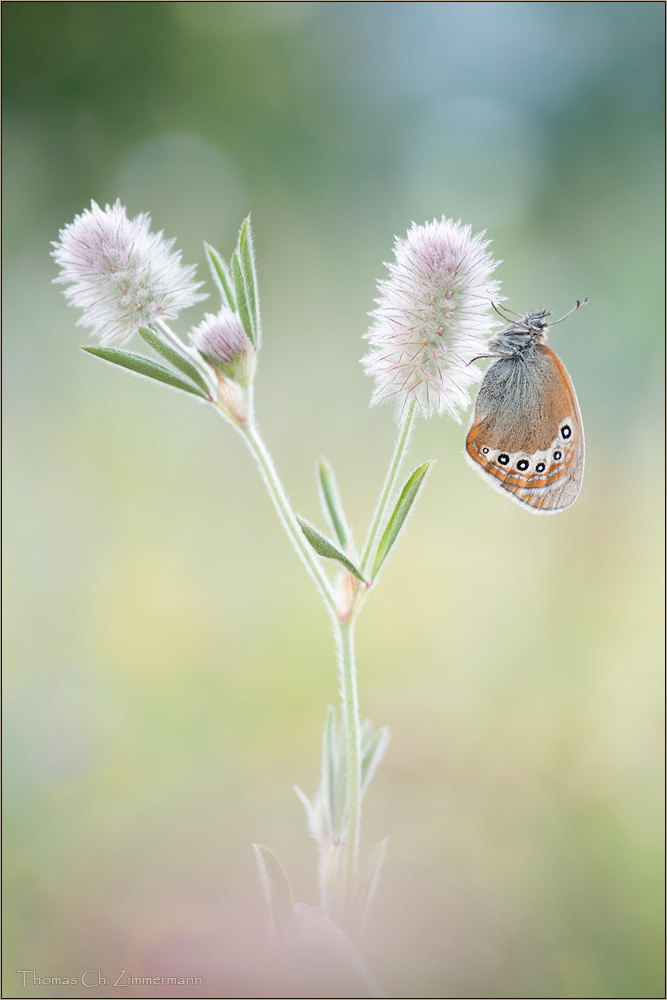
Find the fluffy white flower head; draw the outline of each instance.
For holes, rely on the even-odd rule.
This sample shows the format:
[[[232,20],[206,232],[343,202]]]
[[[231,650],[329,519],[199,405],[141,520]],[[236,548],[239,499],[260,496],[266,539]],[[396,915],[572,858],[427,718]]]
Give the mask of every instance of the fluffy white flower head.
[[[387,264],[391,278],[379,282],[378,308],[371,314],[375,321],[366,335],[372,348],[362,361],[366,373],[376,378],[371,404],[394,399],[399,422],[413,399],[424,416],[447,412],[460,423],[459,410],[469,406],[468,387],[481,378],[481,372],[469,363],[475,357],[486,353],[486,339],[497,325],[489,314],[492,299],[498,300],[499,282],[490,278],[497,264],[487,250],[490,241],[484,241],[484,232],[471,237],[471,227],[444,218],[422,226],[414,224],[405,239],[395,238],[395,263]]]
[[[210,361],[224,376],[241,385],[247,387],[251,381],[255,351],[246,334],[238,315],[224,305],[216,316],[206,312],[204,321],[191,331],[190,339],[194,347]]]
[[[144,213],[129,221],[124,207],[118,199],[113,206],[106,205],[104,211],[92,200],[90,209],[75,217],[74,221],[61,230],[52,255],[61,267],[60,275],[54,282],[69,285],[63,292],[71,304],[84,310],[76,325],[91,327],[91,335],[105,345],[126,340],[140,327],[162,319],[175,319],[181,310],[206,297],[196,291],[202,285],[194,281],[195,266],[182,267],[180,254],[171,251],[174,241],[164,241],[162,232],[156,235],[150,232],[150,217]]]

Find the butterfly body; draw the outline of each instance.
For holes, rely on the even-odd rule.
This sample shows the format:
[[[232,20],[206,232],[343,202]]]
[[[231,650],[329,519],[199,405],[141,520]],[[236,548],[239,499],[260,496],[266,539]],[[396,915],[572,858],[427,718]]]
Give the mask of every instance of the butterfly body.
[[[584,431],[574,387],[562,362],[546,343],[548,310],[539,310],[528,314],[499,333],[489,342],[489,355],[496,359],[486,372],[476,401],[473,421],[466,440],[466,457],[492,487],[498,489],[532,512],[549,514],[564,510],[572,504],[580,491],[584,468]]]

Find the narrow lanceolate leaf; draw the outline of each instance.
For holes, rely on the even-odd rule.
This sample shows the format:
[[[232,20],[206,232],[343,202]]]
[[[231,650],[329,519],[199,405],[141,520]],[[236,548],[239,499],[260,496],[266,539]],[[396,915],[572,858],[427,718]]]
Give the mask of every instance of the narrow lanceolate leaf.
[[[349,531],[332,468],[324,457],[320,457],[318,465],[320,496],[321,502],[325,515],[329,521],[334,532],[343,548],[347,547],[349,536]]]
[[[256,332],[252,320],[247,291],[245,284],[242,270],[237,251],[235,249],[231,259],[231,268],[236,298],[237,310],[245,332],[254,347],[258,347]]]
[[[318,843],[321,842],[322,832],[322,823],[320,822],[321,810],[321,805],[318,799],[311,801],[297,785],[293,785],[294,791],[304,807],[306,813],[308,829],[311,835]],[[331,835],[327,830],[327,836]]]
[[[204,393],[196,386],[186,381],[162,366],[145,357],[113,348],[101,348],[85,346],[81,349],[110,363],[123,367],[141,376],[158,381],[185,392],[190,393],[202,398],[209,399],[208,392]]]
[[[259,345],[261,338],[261,329],[258,292],[257,284],[252,229],[249,215],[243,223],[239,236],[238,247],[239,260],[252,322],[256,337],[256,345]]]
[[[364,754],[366,749],[370,743],[373,735],[372,732],[372,725],[370,720],[366,719],[362,724],[360,728],[360,746],[362,755]]]
[[[317,554],[325,558],[333,559],[339,562],[351,573],[361,581],[365,583],[366,581],[358,568],[349,560],[347,556],[336,547],[333,542],[320,532],[316,527],[306,520],[297,515],[296,519],[300,526],[304,535]]]
[[[357,936],[362,933],[368,911],[377,887],[380,871],[385,857],[388,841],[387,837],[376,845],[360,877],[355,894],[355,902],[356,932]]]
[[[233,281],[228,268],[223,259],[213,247],[206,243],[204,243],[205,250],[212,276],[220,292],[223,305],[227,305],[232,311],[236,312],[236,301],[233,289]]]
[[[210,393],[210,389],[202,375],[188,357],[184,348],[182,352],[167,341],[165,337],[154,328],[146,327],[139,327],[138,332],[145,342],[199,386],[208,397]]]
[[[321,783],[321,796],[325,804],[330,838],[335,831],[334,825],[336,794],[337,774],[336,743],[336,723],[334,711],[330,706],[328,711],[323,738]]]
[[[415,470],[407,481],[395,506],[385,531],[379,544],[372,573],[372,578],[376,576],[384,561],[391,550],[397,539],[413,504],[422,486],[429,469],[431,462],[426,462]]]
[[[343,835],[346,831],[348,819],[349,764],[348,735],[346,725],[340,724],[336,750],[336,783],[333,804],[333,819],[334,833],[339,836]]]
[[[362,794],[365,792],[384,754],[389,743],[390,737],[388,727],[382,727],[375,735],[365,746],[362,743],[362,762],[361,766],[362,788]]]
[[[286,873],[273,851],[262,845],[253,844],[259,874],[265,897],[267,901],[272,919],[279,934],[281,934],[285,927],[295,915],[294,905],[291,888]]]

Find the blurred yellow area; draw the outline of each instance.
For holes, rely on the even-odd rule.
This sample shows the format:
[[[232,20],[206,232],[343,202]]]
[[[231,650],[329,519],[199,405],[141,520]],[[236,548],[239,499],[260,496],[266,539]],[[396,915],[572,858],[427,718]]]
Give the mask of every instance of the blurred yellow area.
[[[560,316],[587,294],[589,306],[550,336],[577,389],[587,435],[587,474],[578,503],[558,517],[535,518],[487,488],[462,459],[465,429],[446,418],[419,423],[405,471],[437,459],[419,506],[357,628],[361,712],[392,731],[392,743],[365,800],[364,851],[388,835],[390,848],[362,951],[389,995],[403,997],[654,997],[662,993],[662,620],[663,4],[651,3],[62,3],[3,4],[4,111],[5,553],[5,997],[81,997],[95,974],[95,997],[118,996],[115,969],[136,977],[201,977],[202,986],[124,986],[126,996],[292,996],[289,978],[265,949],[266,916],[250,842],[274,848],[292,878],[296,898],[317,904],[316,851],[292,786],[316,787],[325,708],[339,699],[327,615],[282,532],[242,440],[203,404],[100,363],[77,349],[85,340],[56,285],[49,241],[86,206],[121,199],[131,217],[145,210],[205,279],[212,298],[176,324],[182,334],[219,304],[205,267],[203,239],[229,257],[243,216],[252,209],[265,335],[255,391],[259,421],[297,511],[320,525],[314,464],[321,453],[332,462],[358,542],[366,530],[394,443],[391,407],[368,410],[371,387],[359,364],[374,297],[396,234],[443,214],[488,231],[508,306],[521,312],[545,305]]]

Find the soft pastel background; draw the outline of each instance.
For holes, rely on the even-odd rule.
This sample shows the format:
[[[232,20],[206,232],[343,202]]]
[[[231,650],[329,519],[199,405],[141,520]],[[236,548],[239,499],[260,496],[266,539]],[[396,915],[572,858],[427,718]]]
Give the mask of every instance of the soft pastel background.
[[[393,443],[391,408],[367,409],[371,386],[358,365],[376,285],[397,233],[443,213],[489,231],[509,305],[521,311],[545,304],[560,315],[586,294],[590,305],[551,336],[577,387],[587,434],[587,476],[577,505],[555,518],[534,518],[487,488],[462,459],[464,429],[445,418],[419,424],[409,462],[438,459],[417,513],[357,631],[363,713],[392,729],[392,745],[366,800],[364,848],[389,834],[391,846],[363,951],[389,995],[404,997],[663,997],[661,916],[662,370],[662,3],[279,3],[3,3],[4,106],[5,552],[5,996],[116,996],[119,989],[20,985],[19,968],[47,977],[127,969],[131,975],[201,975],[203,997],[295,996],[263,950],[266,915],[249,843],[273,846],[291,874],[297,898],[316,903],[315,855],[292,784],[314,789],[325,706],[338,698],[326,613],[281,531],[241,439],[199,402],[104,365],[76,349],[85,340],[56,285],[48,241],[85,206],[121,198],[132,215],[145,210],[205,276],[201,239],[230,254],[241,219],[253,210],[265,331],[257,389],[258,415],[297,509],[320,521],[313,468],[320,452],[332,460],[358,536],[365,530]],[[196,307],[177,324],[183,334],[204,312]]]

